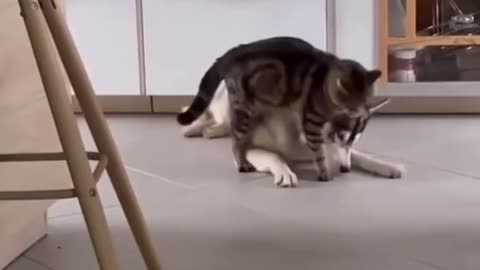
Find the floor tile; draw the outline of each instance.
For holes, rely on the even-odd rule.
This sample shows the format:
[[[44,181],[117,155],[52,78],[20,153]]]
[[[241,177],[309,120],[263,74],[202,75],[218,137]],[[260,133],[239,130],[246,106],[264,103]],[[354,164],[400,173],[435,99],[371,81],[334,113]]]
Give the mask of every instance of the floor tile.
[[[327,231],[316,230],[304,222],[294,222],[259,214],[230,202],[200,193],[164,184],[151,183],[140,187],[141,201],[155,240],[160,248],[166,269],[244,269],[292,269],[301,265],[303,269],[345,269],[353,268],[360,269],[433,269],[408,258],[363,247],[361,243],[350,242],[348,237],[341,239]],[[81,217],[76,217],[52,219],[49,237],[26,254],[55,269],[96,269],[95,261]],[[136,250],[120,209],[110,209],[108,213],[121,261],[122,269],[140,269],[141,263],[140,256]],[[157,193],[153,187],[158,187]]]
[[[358,147],[363,150],[379,154],[406,164],[407,172],[403,179],[393,180],[352,172],[327,183],[321,183],[304,179],[297,189],[281,189],[274,186],[270,176],[257,173],[239,175],[233,167],[229,140],[183,139],[172,117],[117,116],[108,117],[154,239],[159,247],[166,269],[232,270],[239,269],[330,269],[334,270],[355,269],[436,269],[475,270],[480,268],[480,237],[477,231],[480,226],[480,182],[477,178],[476,153],[474,138],[480,131],[473,118],[380,117],[373,120]],[[97,269],[83,220],[76,209],[61,201],[51,213],[49,236],[29,251],[26,255],[54,269]],[[101,193],[106,202],[108,216],[123,269],[140,269],[141,260],[111,187],[106,180],[102,185]],[[462,162],[462,157],[469,157],[469,161]]]
[[[125,146],[135,142],[141,139],[143,135],[151,133],[151,129],[147,127],[153,122],[157,122],[158,116],[152,115],[108,115],[107,120],[111,131],[114,136],[116,144],[119,146],[120,150]],[[95,144],[85,120],[82,116],[78,116],[77,121],[81,129],[81,133],[87,149],[92,150],[96,150]]]
[[[115,140],[121,152],[123,148],[122,146],[128,145],[132,141],[138,140],[139,135],[129,132],[126,131],[137,123],[142,123],[141,119],[128,122],[128,125],[124,125],[121,121],[119,126],[115,120],[109,121],[111,130],[115,137]],[[50,209],[48,215],[51,218],[80,214],[81,210],[79,205],[77,199],[68,199],[66,200],[57,201]],[[105,171],[99,182],[98,186],[104,208],[110,208],[119,205],[119,203],[107,174]],[[82,117],[78,117],[78,122],[81,129],[83,139],[85,146],[88,151],[97,151],[97,149],[91,135],[87,125],[85,121]],[[121,120],[129,120],[128,116],[124,116]],[[92,172],[96,164],[97,163],[92,162]]]
[[[48,268],[34,262],[24,257],[19,257],[19,258],[5,269],[6,270],[52,270],[52,268]]]
[[[375,118],[368,127],[366,132],[359,144],[360,148],[375,152],[384,154],[410,161],[416,162],[427,165],[433,168],[444,170],[475,177],[480,179],[480,167],[476,164],[480,157],[480,144],[477,142],[480,137],[480,130],[477,116],[386,116]]]

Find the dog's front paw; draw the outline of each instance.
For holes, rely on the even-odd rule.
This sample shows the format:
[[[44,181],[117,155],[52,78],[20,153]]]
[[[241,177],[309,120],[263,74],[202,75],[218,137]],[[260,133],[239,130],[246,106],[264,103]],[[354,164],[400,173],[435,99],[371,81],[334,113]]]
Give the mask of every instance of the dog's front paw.
[[[401,178],[405,174],[406,170],[405,166],[402,164],[394,164],[390,163],[388,164],[384,164],[379,168],[378,168],[373,172],[376,174],[382,177],[392,179],[397,179]]]
[[[217,135],[216,130],[212,128],[208,128],[204,129],[202,134],[204,138],[208,139],[212,139],[216,137]]]
[[[220,124],[215,124],[204,129],[203,132],[203,137],[207,139],[211,139],[225,137],[229,135],[229,129],[227,126]]]
[[[340,167],[340,173],[349,173],[351,171],[351,167],[350,166],[342,165]]]
[[[202,135],[202,130],[199,128],[195,126],[191,125],[192,126],[187,126],[182,128],[181,131],[182,135],[187,138],[189,138],[198,137]]]
[[[288,188],[289,187],[296,187],[298,184],[298,180],[297,175],[293,172],[292,172],[288,166],[284,166],[277,168],[275,170],[271,170],[274,177],[274,182],[276,186]]]
[[[400,179],[405,174],[406,170],[405,166],[402,164],[395,164],[390,167],[387,174],[389,178],[396,179]]]
[[[255,172],[256,170],[256,168],[249,162],[247,161],[243,161],[238,167],[238,172],[243,173]]]

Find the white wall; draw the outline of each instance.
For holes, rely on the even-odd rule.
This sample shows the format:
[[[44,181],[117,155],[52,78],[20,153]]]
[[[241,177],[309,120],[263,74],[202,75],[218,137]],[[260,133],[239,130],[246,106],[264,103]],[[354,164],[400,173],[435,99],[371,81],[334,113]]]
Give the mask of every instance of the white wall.
[[[374,3],[375,5],[376,0],[336,0],[336,38],[337,54],[342,57],[351,58],[357,60],[368,68],[372,68],[375,67],[375,53],[376,49],[375,34],[375,21],[376,13]],[[382,2],[387,0],[378,0]]]

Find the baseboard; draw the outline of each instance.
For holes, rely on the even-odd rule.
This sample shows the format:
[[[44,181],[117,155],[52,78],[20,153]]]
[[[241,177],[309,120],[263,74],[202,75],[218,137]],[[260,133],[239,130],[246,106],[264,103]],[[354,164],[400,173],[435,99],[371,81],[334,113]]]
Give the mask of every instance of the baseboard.
[[[393,97],[391,102],[378,112],[382,114],[476,114],[480,113],[480,97]]]
[[[391,97],[392,101],[380,110],[379,110],[378,114],[476,114],[480,113],[480,97]],[[183,96],[179,97],[173,96],[165,97],[153,97],[153,112],[172,113],[177,113],[182,106],[187,106],[193,101],[193,96]]]
[[[177,113],[179,112],[181,107],[188,106],[193,100],[193,96],[153,96],[152,99],[153,108],[153,112],[158,113]]]
[[[391,97],[392,101],[378,112],[381,114],[475,114],[480,113],[480,97],[439,97],[425,96],[423,97]],[[177,113],[182,106],[187,106],[193,101],[193,96],[173,96],[98,96],[98,99],[105,113]],[[73,102],[74,108],[76,112],[81,112],[78,102],[74,97]]]
[[[8,218],[6,225],[1,231],[0,240],[1,245],[0,254],[0,269],[4,269],[6,267],[47,234],[47,222],[46,213],[35,216],[27,214],[22,216],[22,214],[4,218]]]
[[[152,98],[149,96],[137,96],[133,95],[129,96],[103,95],[98,95],[97,99],[102,109],[106,113],[152,113]],[[72,98],[72,103],[75,113],[80,113],[82,111],[77,98],[74,95]]]
[[[177,113],[180,107],[190,104],[194,97],[192,96],[133,96],[98,95],[97,99],[102,109],[106,113]],[[72,100],[73,109],[75,113],[81,113],[82,111],[77,98],[73,95]]]

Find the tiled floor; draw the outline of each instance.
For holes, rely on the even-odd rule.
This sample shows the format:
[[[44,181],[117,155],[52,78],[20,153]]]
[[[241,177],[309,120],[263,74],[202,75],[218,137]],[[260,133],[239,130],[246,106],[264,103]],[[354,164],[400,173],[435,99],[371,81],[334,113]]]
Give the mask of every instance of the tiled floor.
[[[406,164],[408,172],[402,180],[388,180],[355,173],[340,177],[329,183],[302,181],[297,189],[276,189],[269,176],[257,174],[239,175],[233,168],[228,140],[208,141],[182,138],[172,118],[157,116],[117,116],[109,118],[155,241],[159,246],[166,270],[233,270],[237,269],[262,270],[270,269],[333,270],[429,270],[433,269],[480,270],[480,119],[473,117],[379,117],[372,122],[358,148],[369,151]],[[50,212],[50,231],[48,236],[10,266],[7,270],[73,270],[98,269],[91,248],[84,224],[75,201],[58,202]],[[108,182],[102,182],[102,195],[123,269],[144,269],[120,208]]]

